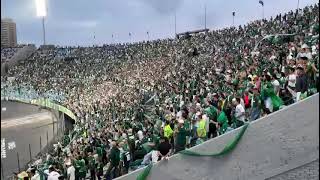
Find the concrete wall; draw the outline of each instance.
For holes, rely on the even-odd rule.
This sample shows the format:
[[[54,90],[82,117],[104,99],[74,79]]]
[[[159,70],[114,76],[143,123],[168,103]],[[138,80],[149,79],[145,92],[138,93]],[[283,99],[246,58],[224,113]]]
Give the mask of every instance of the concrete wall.
[[[26,165],[30,162],[30,158],[29,143],[31,148],[31,158],[34,159],[40,152],[45,153],[52,148],[52,144],[55,143],[59,136],[63,136],[64,119],[60,112],[48,109],[49,110],[42,109],[39,113],[35,112],[33,114],[29,114],[25,116],[3,120],[1,120],[1,139],[5,139],[5,144],[6,158],[1,158],[1,179],[7,179],[8,176],[12,175],[12,172],[19,172],[19,165],[21,171],[26,169]],[[9,149],[9,143],[14,141],[17,146],[13,149]],[[30,123],[26,123],[27,120]],[[41,138],[41,144],[39,143]],[[19,161],[17,160],[19,155]]]
[[[148,178],[152,180],[227,180],[261,180],[277,176],[294,169],[305,166],[309,163],[319,160],[319,93],[296,104],[287,107],[275,113],[251,123],[235,150],[227,155],[219,157],[194,157],[177,154],[173,156],[167,161],[162,161],[155,164]],[[237,129],[219,137],[192,148],[193,151],[202,152],[218,152],[224,147],[226,143],[233,139],[240,129]],[[142,170],[138,170],[117,179],[124,180],[134,180]],[[318,168],[318,162],[314,165]]]
[[[317,160],[299,167],[288,171],[283,173],[267,179],[268,180],[319,180],[319,159]]]

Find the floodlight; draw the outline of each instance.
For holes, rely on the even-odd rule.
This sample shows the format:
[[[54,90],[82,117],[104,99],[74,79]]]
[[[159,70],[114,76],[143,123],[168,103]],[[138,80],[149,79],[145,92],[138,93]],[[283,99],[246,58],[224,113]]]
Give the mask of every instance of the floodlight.
[[[37,16],[40,17],[46,17],[47,14],[46,9],[46,0],[35,0],[36,4]]]

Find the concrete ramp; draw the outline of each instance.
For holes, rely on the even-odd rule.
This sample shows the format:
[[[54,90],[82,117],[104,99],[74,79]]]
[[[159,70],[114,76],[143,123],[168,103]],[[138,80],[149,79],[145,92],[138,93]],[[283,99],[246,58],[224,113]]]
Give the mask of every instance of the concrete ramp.
[[[167,161],[162,161],[155,164],[152,169],[147,179],[152,180],[250,180],[272,180],[279,179],[305,180],[319,179],[319,93],[300,102],[287,107],[266,117],[260,119],[251,123],[236,148],[229,154],[219,157],[195,157],[178,154],[173,156]],[[198,146],[191,148],[192,151],[208,153],[209,152],[218,152],[231,140],[235,137],[240,130],[240,128],[206,142]],[[138,175],[144,169],[140,169],[117,179],[122,180],[135,180]]]

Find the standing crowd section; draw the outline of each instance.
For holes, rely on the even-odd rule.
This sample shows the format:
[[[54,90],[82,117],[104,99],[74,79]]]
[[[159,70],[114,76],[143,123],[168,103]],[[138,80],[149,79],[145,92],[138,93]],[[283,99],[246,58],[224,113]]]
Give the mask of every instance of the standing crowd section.
[[[70,109],[77,117],[74,128],[66,132],[64,137],[55,147],[53,151],[37,158],[26,171],[17,176],[33,179],[111,179],[147,165],[167,158],[173,154],[201,143],[265,116],[293,103],[297,102],[319,91],[319,5],[315,4],[301,9],[278,15],[270,19],[257,20],[241,26],[209,31],[176,38],[126,44],[117,44],[89,47],[57,47],[49,49],[39,49],[28,59],[10,70],[7,75],[1,76],[1,95],[10,96],[22,96],[26,98],[45,97]],[[256,44],[265,37],[256,49]]]
[[[11,59],[10,58],[22,47],[14,47],[10,48],[1,48],[1,64],[2,64],[7,61]]]

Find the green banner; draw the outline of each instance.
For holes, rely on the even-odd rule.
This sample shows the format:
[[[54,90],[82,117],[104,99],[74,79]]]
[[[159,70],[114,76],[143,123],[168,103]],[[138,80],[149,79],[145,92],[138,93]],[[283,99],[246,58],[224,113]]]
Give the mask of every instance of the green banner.
[[[226,144],[226,145],[220,152],[216,153],[201,153],[195,152],[188,150],[186,150],[179,152],[180,154],[192,156],[209,156],[214,157],[227,154],[231,152],[236,146],[239,142],[243,135],[249,125],[249,123],[245,123],[241,130],[233,140]],[[153,165],[151,162],[137,177],[136,180],[146,180],[150,172]]]

